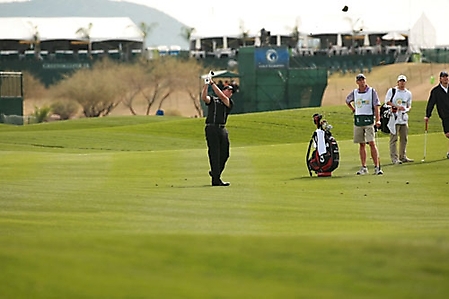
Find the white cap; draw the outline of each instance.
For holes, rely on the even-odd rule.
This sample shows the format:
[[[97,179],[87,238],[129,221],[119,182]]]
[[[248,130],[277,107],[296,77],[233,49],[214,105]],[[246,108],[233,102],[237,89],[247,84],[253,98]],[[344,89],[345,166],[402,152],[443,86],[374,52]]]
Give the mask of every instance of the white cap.
[[[397,81],[404,80],[406,83],[407,81],[407,77],[404,75],[399,75],[397,79]]]

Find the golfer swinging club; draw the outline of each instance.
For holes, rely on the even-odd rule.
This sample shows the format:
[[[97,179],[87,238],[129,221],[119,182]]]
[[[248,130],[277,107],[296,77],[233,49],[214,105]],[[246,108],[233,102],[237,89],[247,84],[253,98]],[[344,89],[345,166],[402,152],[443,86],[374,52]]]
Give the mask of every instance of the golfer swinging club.
[[[210,72],[205,81],[200,98],[204,101],[208,108],[208,113],[206,118],[205,135],[207,143],[210,168],[209,174],[212,178],[212,186],[229,186],[230,182],[223,182],[221,179],[221,175],[225,167],[225,165],[229,157],[229,149],[230,145],[228,136],[228,132],[225,126],[226,124],[227,118],[234,104],[231,98],[233,94],[233,87],[229,85],[224,87],[222,91],[212,79],[213,72]],[[208,95],[208,89],[210,85],[216,96],[212,96]]]

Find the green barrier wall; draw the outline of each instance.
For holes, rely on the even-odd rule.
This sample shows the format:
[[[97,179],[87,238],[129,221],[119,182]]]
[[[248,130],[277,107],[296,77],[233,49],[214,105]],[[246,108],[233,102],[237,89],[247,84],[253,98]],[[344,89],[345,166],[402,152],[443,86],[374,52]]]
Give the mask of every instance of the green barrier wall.
[[[447,49],[423,49],[422,51],[423,57],[422,55],[423,59],[424,62],[443,63],[449,63],[449,48],[445,48]]]
[[[238,97],[234,97],[235,107],[233,113],[255,112],[310,107],[317,107],[321,106],[322,97],[327,84],[327,69],[323,68],[292,68],[288,66],[279,68],[258,68],[256,64],[254,47],[240,48],[238,62],[240,78],[240,90]]]
[[[9,116],[13,116],[21,120],[19,121],[15,120],[14,123],[19,125],[23,124],[22,115],[23,117],[23,78],[21,72],[0,72],[0,122],[7,123],[6,118]]]

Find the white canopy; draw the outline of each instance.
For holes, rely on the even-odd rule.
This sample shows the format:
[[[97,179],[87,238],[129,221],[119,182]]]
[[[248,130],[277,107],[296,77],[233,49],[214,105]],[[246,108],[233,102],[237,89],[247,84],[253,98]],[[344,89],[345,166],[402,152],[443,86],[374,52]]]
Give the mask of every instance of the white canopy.
[[[405,40],[405,37],[401,34],[397,32],[390,32],[382,36],[382,39],[387,40]]]
[[[421,17],[415,24],[412,28],[410,32],[409,41],[412,48],[434,48],[436,45],[436,31],[434,27],[430,21],[424,13],[423,13]]]
[[[143,42],[143,33],[138,26],[127,17],[101,18],[73,17],[47,18],[34,18],[19,17],[15,18],[0,18],[0,40],[26,40],[30,41],[34,40],[37,34],[40,41],[55,40],[85,40],[86,36],[83,32],[88,33],[91,42],[97,42],[109,40],[125,40],[130,41]]]

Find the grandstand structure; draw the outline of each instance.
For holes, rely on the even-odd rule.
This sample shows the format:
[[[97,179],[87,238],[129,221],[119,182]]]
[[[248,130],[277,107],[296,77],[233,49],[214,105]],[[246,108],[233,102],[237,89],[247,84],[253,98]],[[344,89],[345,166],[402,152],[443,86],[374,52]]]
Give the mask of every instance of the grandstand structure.
[[[133,55],[141,52],[144,47],[144,34],[138,26],[127,17],[107,18],[71,17],[49,18],[25,17],[16,17],[14,18],[0,18],[0,61],[23,60],[43,60],[48,61],[63,60],[67,61],[86,60],[102,56],[128,59]]]
[[[165,55],[175,55],[186,54],[177,47],[161,46],[147,49],[144,41],[145,33],[127,17],[113,18],[66,17],[54,18],[18,18],[0,18],[0,70],[20,70],[29,69],[42,72],[52,73],[87,67],[98,58],[107,57],[122,61],[130,61],[134,58],[143,55],[149,59]],[[324,34],[272,34],[262,27],[259,34],[252,36],[221,36],[193,38],[190,43],[190,56],[200,59],[213,60],[213,64],[220,63],[223,67],[236,66],[239,49],[246,47],[287,47],[296,67],[323,67],[331,71],[350,71],[362,67],[370,68],[380,63],[387,64],[400,60],[405,61],[409,59],[407,34],[403,34],[405,40],[398,40],[393,47],[388,41],[384,41],[382,47],[378,48],[375,41],[387,32],[359,34],[351,32]],[[44,80],[47,85],[54,80],[54,75]]]
[[[230,69],[239,67],[241,61],[240,52],[247,47],[262,48],[271,47],[275,48],[284,47],[288,49],[290,58],[289,63],[290,68],[322,68],[327,70],[329,74],[339,72],[343,74],[347,73],[370,72],[374,66],[390,64],[397,62],[406,62],[412,59],[413,55],[408,50],[408,38],[404,35],[404,40],[396,41],[394,47],[391,41],[384,41],[382,46],[376,46],[375,41],[386,33],[371,34],[367,37],[372,41],[367,45],[366,36],[358,35],[354,38],[355,43],[361,43],[356,47],[352,48],[353,36],[349,34],[342,34],[339,38],[337,34],[320,34],[308,36],[306,41],[302,38],[298,40],[291,36],[283,35],[274,35],[267,38],[265,42],[261,42],[259,37],[234,38],[224,37],[211,37],[191,40],[190,56],[195,58],[207,65],[217,65],[221,68],[226,68]],[[341,44],[337,42],[338,38],[342,40]]]
[[[71,17],[46,18],[32,17],[13,17],[9,18],[0,18],[0,71],[28,71],[42,80],[47,86],[59,80],[63,75],[81,68],[89,68],[95,61],[104,57],[122,61],[129,61],[141,55],[145,49],[144,34],[140,28],[128,17],[109,17],[105,18]]]

